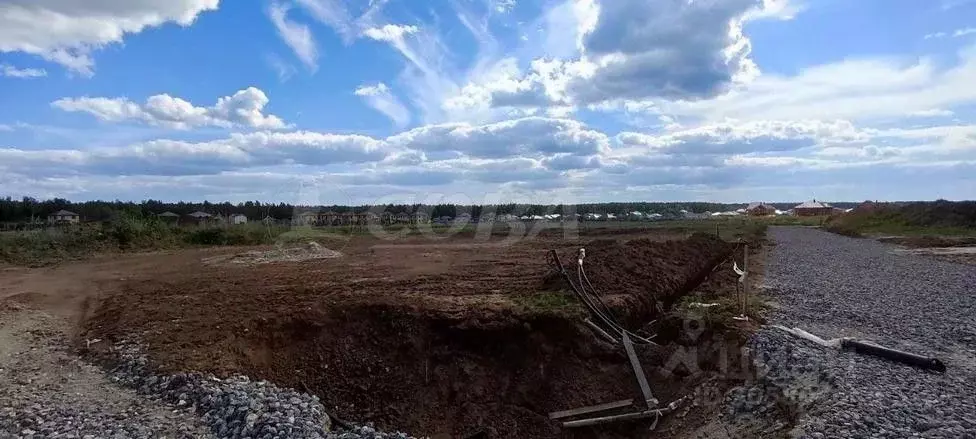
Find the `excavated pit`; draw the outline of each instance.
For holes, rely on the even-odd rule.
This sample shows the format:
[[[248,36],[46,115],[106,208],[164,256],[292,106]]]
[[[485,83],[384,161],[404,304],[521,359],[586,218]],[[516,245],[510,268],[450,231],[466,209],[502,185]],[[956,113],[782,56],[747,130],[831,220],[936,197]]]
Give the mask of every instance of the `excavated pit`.
[[[343,258],[303,263],[265,264],[246,268],[207,266],[181,277],[132,279],[119,291],[106,296],[84,325],[85,339],[137,340],[146,344],[151,361],[162,371],[201,371],[224,375],[240,373],[316,394],[339,418],[373,422],[382,427],[433,437],[542,438],[557,437],[633,437],[647,427],[639,423],[570,431],[547,419],[548,412],[639,396],[632,373],[623,351],[597,338],[582,323],[583,312],[565,283],[553,275],[545,256],[547,248],[556,248],[564,262],[575,268],[576,249],[586,246],[586,274],[625,325],[635,329],[658,317],[665,326],[674,322],[660,313],[705,282],[714,294],[727,294],[734,276],[712,270],[730,255],[732,245],[706,235],[661,241],[644,238],[575,242],[541,239],[506,247],[433,246],[429,248],[361,245],[342,249]],[[655,372],[678,348],[679,336],[662,327],[661,347],[644,346],[638,351],[656,397],[666,402],[686,394],[705,377],[680,378],[688,371]],[[707,371],[717,361],[710,354],[701,356],[699,366]],[[729,335],[733,345],[740,337]]]

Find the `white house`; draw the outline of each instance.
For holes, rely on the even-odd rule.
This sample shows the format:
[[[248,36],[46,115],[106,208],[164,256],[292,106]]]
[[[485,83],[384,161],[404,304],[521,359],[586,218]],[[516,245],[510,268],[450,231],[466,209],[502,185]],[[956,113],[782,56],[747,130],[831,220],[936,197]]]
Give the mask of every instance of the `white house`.
[[[232,214],[230,217],[230,223],[235,225],[244,224],[248,222],[248,218],[244,215],[242,214]]]

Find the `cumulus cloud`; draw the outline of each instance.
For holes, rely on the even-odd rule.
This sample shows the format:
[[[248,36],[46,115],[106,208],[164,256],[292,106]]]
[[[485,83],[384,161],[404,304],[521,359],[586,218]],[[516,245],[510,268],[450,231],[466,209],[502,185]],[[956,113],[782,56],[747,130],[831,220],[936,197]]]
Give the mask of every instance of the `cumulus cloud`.
[[[790,19],[801,9],[795,3],[782,0],[723,0],[701,1],[669,0],[650,2],[638,0],[603,1],[575,0],[559,4],[546,13],[543,21],[547,35],[560,36],[558,44],[544,40],[541,47],[559,53],[561,57],[544,56],[532,60],[526,72],[508,71],[503,80],[470,81],[461,89],[465,102],[476,96],[479,104],[488,95],[489,105],[500,107],[543,108],[547,106],[571,107],[601,105],[609,102],[650,99],[685,100],[707,100],[726,93],[738,84],[746,84],[759,76],[758,66],[749,58],[751,44],[741,27],[746,21],[769,18]]]
[[[571,86],[580,101],[588,103],[624,98],[633,99],[653,97],[696,99],[716,96],[728,89],[733,78],[743,70],[754,67],[748,59],[749,43],[741,31],[741,18],[748,12],[761,6],[756,0],[720,0],[700,2],[690,2],[683,0],[668,0],[649,2],[641,0],[601,1],[596,28],[584,38],[584,53],[601,65],[592,77],[582,78]]]
[[[264,114],[263,110],[269,100],[263,91],[251,86],[232,95],[219,98],[214,105],[207,107],[198,107],[185,100],[165,94],[150,96],[143,105],[123,98],[88,97],[64,98],[52,102],[52,106],[65,111],[88,113],[106,122],[115,122],[136,121],[158,126],[180,129],[209,126],[226,127],[240,127],[260,129],[280,129],[288,127],[278,116]]]
[[[744,152],[762,152],[792,150],[808,146],[842,144],[865,142],[871,138],[870,134],[857,129],[851,122],[842,120],[832,121],[809,120],[805,121],[731,121],[681,130],[665,134],[652,135],[630,132],[619,133],[617,138],[622,145],[643,146],[656,151],[667,151],[698,154],[719,153],[726,154]]]
[[[10,169],[34,174],[65,175],[87,174],[106,175],[195,175],[266,166],[302,164],[307,165],[325,165],[337,163],[356,163],[380,161],[387,155],[383,142],[364,136],[328,134],[298,131],[289,133],[261,132],[233,135],[225,139],[206,142],[190,142],[170,140],[158,140],[134,144],[119,148],[98,148],[83,150],[40,150],[0,149],[0,161]]]
[[[397,127],[403,127],[409,124],[410,120],[410,113],[406,106],[396,97],[384,83],[381,82],[373,85],[361,86],[355,90],[355,94],[363,98],[369,106],[382,113],[391,119]]]
[[[20,68],[7,64],[0,64],[0,76],[3,76],[15,78],[35,78],[47,76],[47,70],[35,68]]]
[[[39,56],[46,60],[60,64],[87,77],[93,74],[94,62],[91,57],[91,52],[107,45],[121,42],[126,34],[138,33],[147,28],[160,26],[167,23],[174,23],[181,26],[190,26],[202,12],[218,9],[219,0],[144,0],[140,1],[112,0],[92,2],[80,2],[72,0],[11,0],[0,3],[0,52],[20,52]]]
[[[455,152],[466,156],[482,158],[522,157],[529,158],[541,158],[552,154],[565,153],[580,155],[591,155],[608,151],[609,139],[604,133],[589,129],[582,123],[572,120],[530,117],[526,118],[475,126],[468,124],[447,124],[424,126],[390,137],[387,141],[405,148],[428,152]]]
[[[976,163],[976,125],[941,125],[913,128],[863,128],[845,120],[761,121],[728,121],[657,132],[626,132],[611,136],[573,120],[536,117],[476,125],[458,123],[423,126],[384,138],[303,131],[290,132],[268,131],[234,134],[222,139],[198,142],[161,139],[112,148],[70,149],[0,148],[0,175],[18,174],[40,186],[72,180],[82,189],[89,187],[84,181],[152,180],[156,176],[178,176],[185,181],[235,173],[288,172],[297,176],[320,175],[330,186],[351,188],[359,196],[403,195],[414,191],[455,191],[473,196],[499,192],[525,201],[542,193],[568,203],[576,197],[593,198],[645,196],[721,199],[716,195],[741,190],[751,198],[765,185],[782,186],[771,174],[780,176],[811,170],[830,172],[840,169],[893,167],[954,166]],[[858,178],[848,176],[848,183]]]
[[[318,52],[315,40],[308,26],[288,19],[287,14],[290,9],[288,5],[281,3],[273,2],[268,9],[268,14],[279,35],[286,44],[293,50],[295,54],[310,70],[315,71],[317,67]]]

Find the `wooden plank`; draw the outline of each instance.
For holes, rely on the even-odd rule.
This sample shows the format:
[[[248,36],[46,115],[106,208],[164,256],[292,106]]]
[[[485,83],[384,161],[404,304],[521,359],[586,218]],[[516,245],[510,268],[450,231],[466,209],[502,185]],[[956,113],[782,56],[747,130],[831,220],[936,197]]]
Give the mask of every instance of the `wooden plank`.
[[[642,394],[646,401],[648,409],[654,409],[658,402],[653,396],[650,389],[641,365],[634,349],[633,344],[626,331],[623,332],[623,343],[627,354],[629,358],[639,386]]]
[[[557,419],[574,416],[592,413],[630,406],[633,405],[633,399],[628,399],[596,405],[560,411],[550,413],[549,415],[550,419]]]

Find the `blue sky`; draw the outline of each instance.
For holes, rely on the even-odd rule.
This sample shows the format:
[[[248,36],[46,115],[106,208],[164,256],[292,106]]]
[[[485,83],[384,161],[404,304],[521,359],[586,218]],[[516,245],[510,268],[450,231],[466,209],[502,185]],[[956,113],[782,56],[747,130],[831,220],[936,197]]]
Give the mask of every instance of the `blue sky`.
[[[508,0],[280,0],[252,2],[209,0],[106,0],[87,5],[68,0],[4,0],[0,10],[0,196],[66,197],[71,199],[260,200],[314,203],[461,202],[465,203],[696,200],[721,201],[971,199],[976,186],[976,0],[842,0]]]

